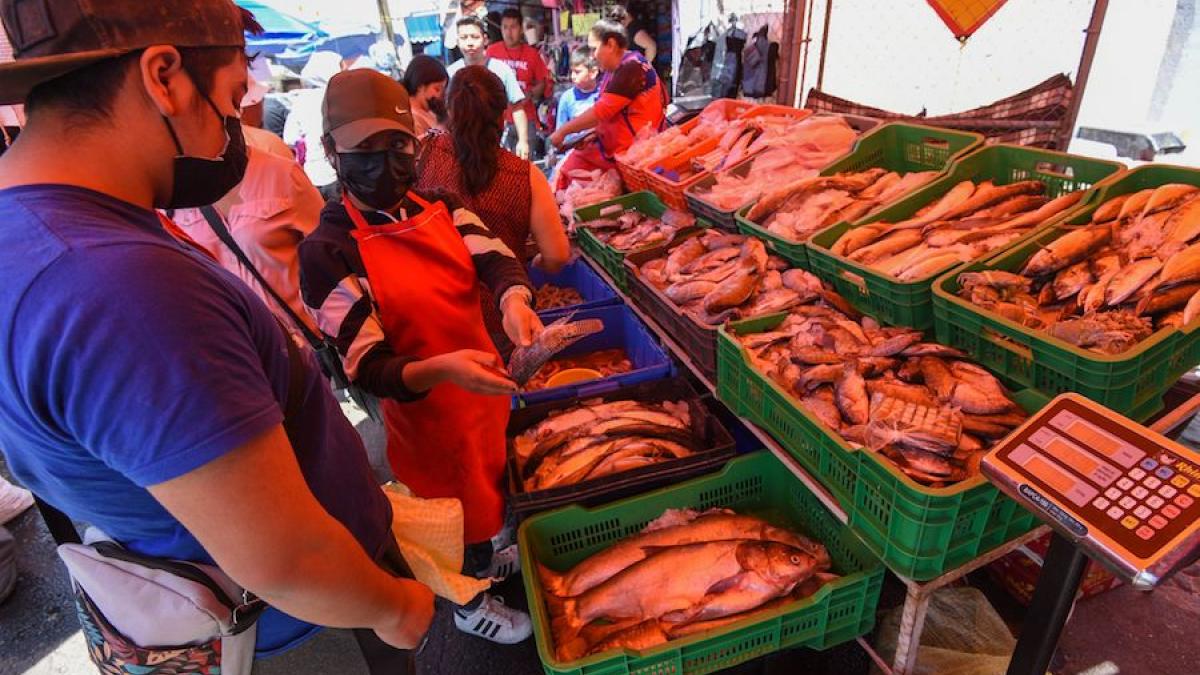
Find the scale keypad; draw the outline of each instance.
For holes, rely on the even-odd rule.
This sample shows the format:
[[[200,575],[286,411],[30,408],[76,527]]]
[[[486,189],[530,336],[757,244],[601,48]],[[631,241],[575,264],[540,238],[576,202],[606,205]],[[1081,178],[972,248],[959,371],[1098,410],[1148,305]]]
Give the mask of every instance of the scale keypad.
[[[1160,448],[1149,453],[1140,448],[1131,432],[1118,426],[1092,422],[1065,406],[1047,418],[1045,425],[1032,427],[1019,436],[1004,454],[1007,461],[1019,468],[1031,487],[1044,494],[1053,496],[1074,511],[1070,515],[1091,528],[1099,529],[1135,556],[1146,558],[1173,539],[1194,520],[1200,507],[1200,468],[1190,461]]]

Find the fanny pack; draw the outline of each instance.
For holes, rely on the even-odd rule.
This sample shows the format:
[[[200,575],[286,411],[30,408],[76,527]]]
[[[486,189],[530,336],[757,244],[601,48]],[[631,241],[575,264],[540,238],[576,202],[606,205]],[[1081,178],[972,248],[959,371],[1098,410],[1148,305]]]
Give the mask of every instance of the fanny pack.
[[[268,605],[242,587],[215,566],[143,555],[125,549],[95,528],[91,527],[82,541],[70,518],[36,496],[36,503],[58,547],[58,554],[69,571],[79,618],[91,659],[105,675],[173,675],[184,672],[211,675],[250,675],[254,657],[258,618]],[[284,408],[284,427],[294,444],[292,426],[298,416],[304,392],[305,370],[302,355],[281,322],[289,359],[289,387]]]

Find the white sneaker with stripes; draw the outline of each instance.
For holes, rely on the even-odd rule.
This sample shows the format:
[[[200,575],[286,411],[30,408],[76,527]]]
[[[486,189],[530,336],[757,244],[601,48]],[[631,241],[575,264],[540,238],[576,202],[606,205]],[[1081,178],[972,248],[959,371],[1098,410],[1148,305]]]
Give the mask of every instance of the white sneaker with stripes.
[[[459,630],[500,644],[516,644],[530,637],[532,630],[531,620],[527,613],[508,607],[501,597],[485,594],[482,603],[473,610],[467,611],[460,609],[455,612],[455,624]]]
[[[496,551],[493,555],[488,568],[480,577],[501,581],[521,571],[518,545],[512,544],[504,548]]]

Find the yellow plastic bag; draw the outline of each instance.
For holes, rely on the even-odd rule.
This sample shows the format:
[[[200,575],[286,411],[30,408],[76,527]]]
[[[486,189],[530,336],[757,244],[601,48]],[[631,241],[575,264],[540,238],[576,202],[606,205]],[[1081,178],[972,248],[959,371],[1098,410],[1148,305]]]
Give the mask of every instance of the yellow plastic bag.
[[[403,556],[417,580],[429,586],[433,593],[458,605],[465,604],[491,585],[489,580],[461,575],[464,554],[463,533],[463,515],[461,501],[452,498],[424,499],[414,497],[405,485],[393,482],[383,487],[392,505],[393,512],[392,531]]]

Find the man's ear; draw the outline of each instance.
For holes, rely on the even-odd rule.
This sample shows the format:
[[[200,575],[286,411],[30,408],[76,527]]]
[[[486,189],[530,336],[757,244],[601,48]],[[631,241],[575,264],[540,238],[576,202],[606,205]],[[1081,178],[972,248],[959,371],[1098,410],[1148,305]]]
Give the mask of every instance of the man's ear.
[[[172,117],[187,109],[192,93],[184,88],[181,79],[187,79],[182,67],[182,57],[174,46],[157,45],[145,49],[138,60],[138,75],[143,88],[150,100],[163,116]]]

